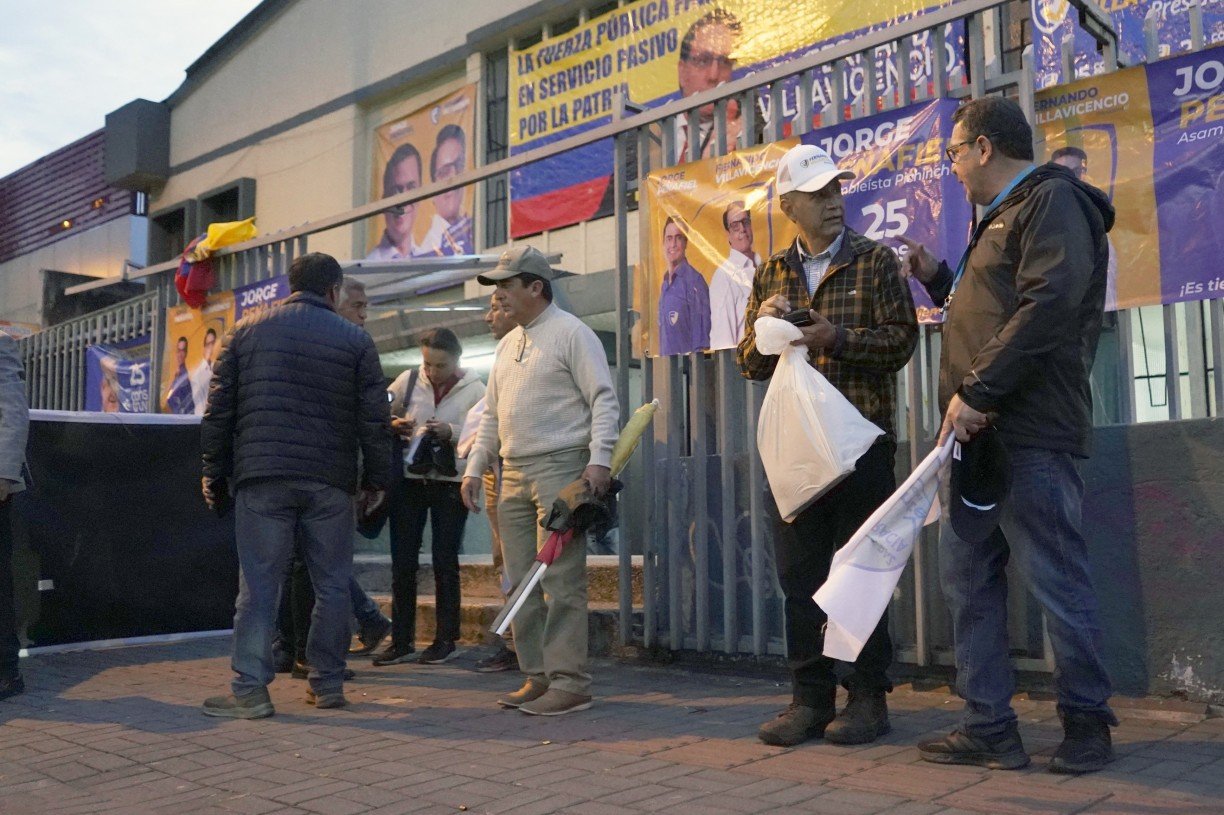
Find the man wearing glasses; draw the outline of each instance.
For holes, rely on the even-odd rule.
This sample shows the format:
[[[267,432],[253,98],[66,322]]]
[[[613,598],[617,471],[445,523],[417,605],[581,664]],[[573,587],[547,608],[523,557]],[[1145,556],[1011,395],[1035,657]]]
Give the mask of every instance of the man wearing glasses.
[[[729,247],[728,256],[714,273],[709,286],[711,309],[711,325],[709,345],[712,350],[738,347],[742,335],[745,311],[755,271],[762,260],[753,247],[754,236],[750,211],[745,209],[743,201],[733,201],[725,208],[722,219]]]
[[[472,218],[462,211],[464,196],[464,188],[457,188],[435,196],[432,200],[435,211],[430,228],[422,243],[423,250],[439,255],[466,255],[474,253]],[[431,181],[435,182],[447,180],[464,172],[466,152],[464,131],[457,125],[448,123],[439,130],[431,157],[430,172]]]
[[[693,23],[681,40],[677,68],[680,97],[685,98],[730,82],[735,62],[732,52],[742,29],[740,22],[733,14],[722,9],[714,9]],[[699,157],[708,157],[713,154],[715,104],[708,104],[698,109],[699,124],[692,136],[699,145]],[[687,162],[690,138],[688,117],[682,116],[676,119],[677,162]],[[731,99],[727,105],[727,142],[730,147],[739,136],[741,128],[739,103]]]
[[[966,702],[960,726],[946,738],[919,745],[926,761],[1014,770],[1029,764],[1010,701],[1016,687],[1008,650],[1006,564],[1013,559],[1044,609],[1055,660],[1059,711],[1066,736],[1048,764],[1052,772],[1079,773],[1100,769],[1113,758],[1109,727],[1118,723],[1108,703],[1112,687],[1101,660],[1102,634],[1081,524],[1083,489],[1077,462],[1088,455],[1093,428],[1089,376],[1102,323],[1108,256],[1106,235],[1115,219],[1107,196],[1055,162],[1035,167],[1031,129],[1018,104],[1000,96],[966,102],[954,115],[947,157],[970,202],[984,208],[957,269],[935,262],[922,246],[908,241],[907,271],[924,283],[935,302],[945,302],[939,400],[945,411],[940,442],[952,432],[962,444],[992,424],[1007,447],[1011,485],[996,526],[982,539],[967,541],[952,527],[945,499],[939,546],[943,589],[953,617],[958,692]]]
[[[799,230],[795,242],[760,265],[747,306],[748,321],[737,353],[742,374],[753,380],[770,379],[779,357],[762,355],[756,348],[753,324],[758,316],[780,317],[798,309],[806,312],[800,327],[811,364],[868,419],[885,432],[857,461],[853,472],[787,523],[776,518],[775,554],[778,580],[784,595],[788,666],[791,670],[793,701],[785,711],[759,729],[759,739],[768,744],[789,747],[819,736],[839,744],[868,743],[890,731],[886,695],[892,688],[886,672],[893,658],[886,613],[865,644],[844,683],[849,692],[848,704],[839,716],[835,707],[837,683],[834,660],[823,655],[824,626],[828,618],[812,597],[827,578],[833,555],[894,491],[896,373],[909,361],[919,336],[913,301],[893,250],[846,227],[841,181],[855,178],[852,172],[840,169],[825,151],[813,145],[796,145],[779,161],[776,182],[782,212]]]

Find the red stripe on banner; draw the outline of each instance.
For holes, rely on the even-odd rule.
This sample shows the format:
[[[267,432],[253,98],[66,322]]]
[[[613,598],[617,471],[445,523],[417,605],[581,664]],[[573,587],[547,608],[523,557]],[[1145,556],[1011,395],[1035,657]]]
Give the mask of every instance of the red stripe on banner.
[[[612,176],[603,176],[591,180],[522,200],[511,201],[511,235],[515,239],[574,224],[593,218],[597,212]]]

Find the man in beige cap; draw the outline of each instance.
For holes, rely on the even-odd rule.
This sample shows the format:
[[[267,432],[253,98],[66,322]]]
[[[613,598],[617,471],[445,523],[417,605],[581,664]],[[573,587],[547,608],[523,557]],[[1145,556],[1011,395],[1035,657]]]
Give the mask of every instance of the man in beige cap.
[[[481,475],[502,456],[503,472],[498,511],[505,561],[512,582],[524,577],[547,533],[539,526],[561,488],[581,477],[598,496],[609,488],[611,451],[618,433],[619,411],[604,348],[590,327],[553,304],[552,283],[559,275],[537,249],[527,246],[505,251],[495,269],[476,278],[483,285],[496,285],[495,296],[517,325],[499,342],[486,393],[486,410],[467,461],[462,487],[463,501],[471,512],[480,512]],[[565,547],[515,617],[514,633],[520,668],[527,678],[521,689],[497,699],[499,704],[533,715],[560,715],[589,708],[591,701],[588,662],[586,549],[580,542]]]

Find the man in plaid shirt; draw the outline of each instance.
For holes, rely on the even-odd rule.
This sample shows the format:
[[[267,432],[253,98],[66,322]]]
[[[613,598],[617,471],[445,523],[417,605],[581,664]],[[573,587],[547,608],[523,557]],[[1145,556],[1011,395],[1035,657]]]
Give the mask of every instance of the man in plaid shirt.
[[[782,211],[797,227],[800,235],[788,249],[770,258],[757,269],[746,311],[744,336],[738,347],[738,362],[746,378],[761,380],[771,377],[777,358],[757,352],[753,322],[760,316],[781,316],[797,308],[810,308],[811,324],[800,328],[813,365],[871,421],[885,433],[856,463],[856,470],[787,524],[777,520],[776,565],[785,600],[788,664],[792,674],[793,702],[780,716],[762,726],[758,736],[767,744],[790,746],[818,736],[840,744],[867,743],[890,731],[885,694],[892,689],[886,673],[893,656],[885,614],[844,682],[850,698],[840,716],[835,710],[836,678],[833,660],[823,656],[823,628],[827,618],[812,596],[827,578],[833,555],[894,490],[896,374],[907,362],[917,343],[917,320],[908,286],[899,273],[899,261],[889,248],[845,227],[841,180],[855,178],[852,172],[840,170],[823,149],[801,144],[786,153],[777,167],[777,186]]]

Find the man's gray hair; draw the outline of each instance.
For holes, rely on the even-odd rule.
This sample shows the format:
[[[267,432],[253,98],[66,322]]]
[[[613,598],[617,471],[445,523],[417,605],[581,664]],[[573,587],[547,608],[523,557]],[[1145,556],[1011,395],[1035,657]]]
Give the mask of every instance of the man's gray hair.
[[[349,299],[351,291],[356,291],[360,293],[365,293],[365,283],[356,277],[345,275],[342,280],[341,289],[340,304],[344,304]]]

